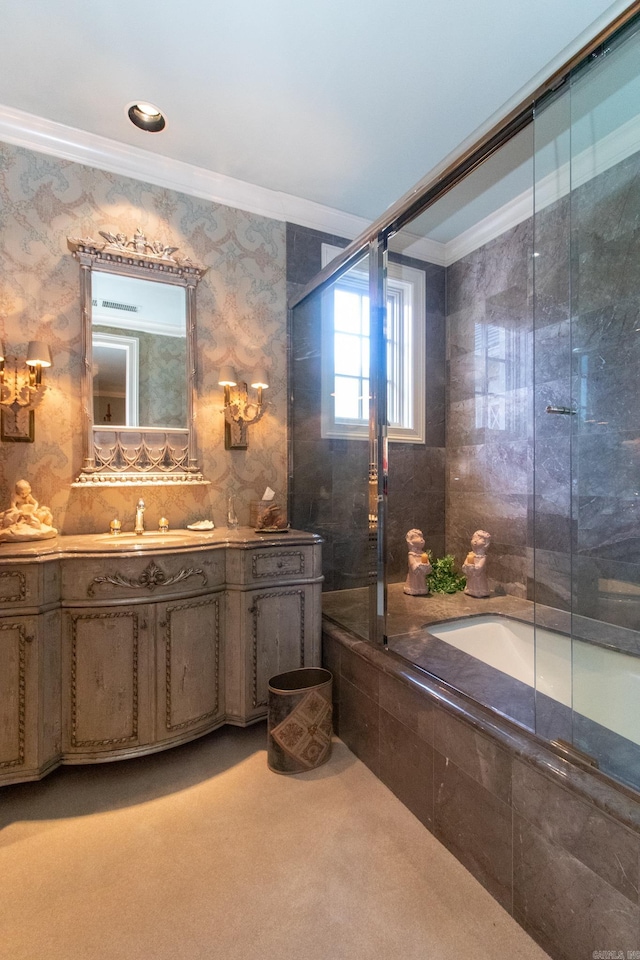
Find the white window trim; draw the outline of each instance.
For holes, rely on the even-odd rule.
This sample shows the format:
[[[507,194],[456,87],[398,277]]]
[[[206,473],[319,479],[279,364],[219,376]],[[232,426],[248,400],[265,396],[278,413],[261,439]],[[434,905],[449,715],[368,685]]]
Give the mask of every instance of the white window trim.
[[[92,337],[92,348],[96,346],[107,349],[125,351],[125,414],[126,426],[135,427],[139,425],[139,393],[138,389],[139,373],[139,339],[111,334],[99,334],[94,331]]]
[[[388,426],[388,440],[425,444],[426,408],[425,396],[426,366],[425,346],[426,338],[426,286],[425,271],[393,262],[387,262],[387,283],[412,293],[412,311],[411,342],[407,348],[411,365],[412,382],[411,399],[413,410],[413,427]],[[323,295],[327,308],[322,310],[321,437],[331,439],[368,439],[369,431],[368,424],[357,421],[335,421],[332,395],[334,379],[334,345],[333,310],[328,308],[328,298],[333,296],[333,286],[329,286]],[[322,243],[322,267],[326,266],[343,248]],[[360,274],[368,281],[367,261],[361,263],[350,269],[349,274]]]

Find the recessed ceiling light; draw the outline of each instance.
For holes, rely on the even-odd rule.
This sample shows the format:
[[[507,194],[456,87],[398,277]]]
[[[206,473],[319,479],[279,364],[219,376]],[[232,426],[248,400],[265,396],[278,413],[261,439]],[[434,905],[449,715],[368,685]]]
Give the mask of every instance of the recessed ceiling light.
[[[131,104],[127,109],[128,116],[132,123],[139,128],[148,132],[160,132],[165,128],[166,124],[165,118],[161,112],[155,105],[145,101],[139,101]]]

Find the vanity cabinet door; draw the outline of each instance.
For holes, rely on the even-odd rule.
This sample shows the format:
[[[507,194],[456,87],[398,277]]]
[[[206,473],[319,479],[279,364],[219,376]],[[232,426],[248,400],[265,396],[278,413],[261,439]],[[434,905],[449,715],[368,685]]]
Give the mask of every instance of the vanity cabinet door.
[[[245,662],[245,719],[254,719],[267,715],[268,682],[271,677],[282,672],[302,667],[319,665],[319,611],[318,589],[315,585],[297,585],[291,587],[267,589],[263,591],[252,591],[244,595],[244,609],[243,614],[246,657]]]
[[[152,740],[153,731],[150,688],[150,621],[153,611],[149,604],[106,608],[83,608],[66,612],[63,654],[63,689],[65,693],[64,753],[66,759],[83,757],[88,761],[112,752],[124,756]]]
[[[156,740],[187,739],[191,732],[195,735],[220,724],[224,719],[223,685],[220,680],[222,672],[223,593],[208,596],[156,604],[156,657],[157,697]]]
[[[28,771],[37,771],[38,761],[38,648],[37,617],[14,617],[0,620],[0,780],[23,779]]]

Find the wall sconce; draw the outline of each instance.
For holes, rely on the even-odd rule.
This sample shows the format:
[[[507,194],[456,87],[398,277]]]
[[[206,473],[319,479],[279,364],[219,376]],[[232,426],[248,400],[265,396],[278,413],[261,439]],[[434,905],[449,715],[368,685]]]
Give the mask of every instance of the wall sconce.
[[[268,388],[269,384],[266,373],[263,369],[257,369],[252,379],[251,388],[257,390],[257,402],[249,402],[247,383],[243,381],[239,381],[234,370],[231,366],[222,366],[220,371],[218,384],[224,388],[225,444],[225,449],[247,449],[248,444],[247,429],[248,425],[257,422],[262,416],[264,412],[263,401],[263,390]]]
[[[6,358],[4,348],[0,354],[0,403],[3,408],[1,413],[0,437],[1,441],[34,442],[34,408],[41,397],[43,390],[42,369],[53,365],[48,345],[41,341],[32,341],[28,343],[27,355],[24,363],[27,368],[26,372],[16,357]]]

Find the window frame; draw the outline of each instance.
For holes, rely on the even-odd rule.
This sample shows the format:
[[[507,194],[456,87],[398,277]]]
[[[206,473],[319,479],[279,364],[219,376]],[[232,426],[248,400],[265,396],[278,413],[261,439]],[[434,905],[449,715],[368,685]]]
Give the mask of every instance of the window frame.
[[[400,397],[388,398],[389,409],[397,408],[412,411],[414,425],[388,424],[388,440],[421,444],[425,444],[426,415],[426,270],[389,260],[387,254],[386,277],[387,304],[391,295],[396,304],[393,318],[385,311],[385,331],[389,343],[389,324],[399,327],[404,321],[397,315],[410,306],[411,313],[409,338],[404,331],[399,331],[400,351],[396,352],[396,368],[400,381],[389,378],[390,383],[406,382],[408,371],[411,382],[411,389],[400,391]],[[330,286],[322,295],[321,436],[327,439],[369,439],[368,417],[362,420],[336,420],[333,394],[335,373],[334,352],[334,290],[340,286],[368,293],[368,261],[366,257]],[[322,243],[322,267],[326,265],[340,252],[342,248]],[[410,297],[410,305],[405,302]]]

